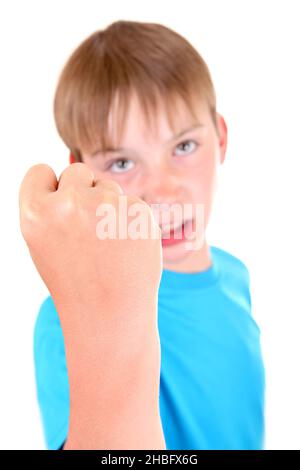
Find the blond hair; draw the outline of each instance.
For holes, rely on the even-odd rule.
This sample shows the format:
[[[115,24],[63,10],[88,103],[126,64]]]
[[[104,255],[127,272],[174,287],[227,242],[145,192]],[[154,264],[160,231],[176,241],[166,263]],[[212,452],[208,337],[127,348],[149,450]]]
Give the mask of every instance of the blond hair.
[[[218,133],[215,92],[209,70],[204,60],[192,45],[178,33],[161,24],[119,20],[109,25],[106,29],[97,31],[90,35],[74,50],[62,70],[57,83],[54,100],[54,117],[58,133],[77,161],[82,161],[81,150],[91,151],[99,143],[101,150],[112,146],[108,131],[108,117],[115,98],[118,97],[117,129],[119,136],[122,132],[132,92],[137,95],[146,120],[150,124],[150,116],[155,116],[159,105],[164,105],[170,127],[174,130],[174,118],[176,114],[175,104],[180,97],[196,120],[199,98],[207,104],[213,122]]]

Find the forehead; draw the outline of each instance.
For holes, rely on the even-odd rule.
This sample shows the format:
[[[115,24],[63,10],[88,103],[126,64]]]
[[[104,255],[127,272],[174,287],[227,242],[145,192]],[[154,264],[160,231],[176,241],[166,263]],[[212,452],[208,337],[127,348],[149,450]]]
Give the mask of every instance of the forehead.
[[[155,114],[149,110],[150,123],[147,119],[141,104],[136,94],[132,94],[129,100],[129,106],[125,113],[124,126],[120,135],[118,135],[118,122],[117,118],[118,112],[118,98],[115,99],[111,110],[109,114],[108,125],[108,131],[114,145],[118,145],[121,143],[125,146],[133,141],[148,144],[150,145],[153,140],[157,141],[165,142],[172,138],[174,134],[180,133],[182,130],[197,124],[207,124],[208,118],[208,109],[204,102],[198,98],[197,102],[195,102],[196,120],[186,103],[179,97],[173,101],[171,110],[174,128],[173,131],[169,124],[167,111],[163,100],[158,101],[158,107]]]

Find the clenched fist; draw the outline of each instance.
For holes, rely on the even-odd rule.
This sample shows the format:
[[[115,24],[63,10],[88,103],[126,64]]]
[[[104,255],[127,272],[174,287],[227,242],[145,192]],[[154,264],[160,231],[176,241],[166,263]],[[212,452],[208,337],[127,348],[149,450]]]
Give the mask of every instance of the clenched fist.
[[[97,235],[97,225],[101,219],[95,214],[100,205],[111,205],[119,221],[119,198],[123,193],[121,187],[113,180],[94,181],[93,172],[83,163],[75,163],[64,170],[58,181],[54,172],[49,166],[42,164],[32,166],[25,176],[20,189],[20,209],[21,229],[28,246],[35,265],[53,297],[59,302],[75,297],[80,304],[95,302],[104,298],[108,301],[117,302],[124,306],[132,301],[143,303],[157,291],[161,275],[161,244],[159,238],[132,239],[128,236],[124,239],[114,238],[100,239]],[[139,198],[123,196],[127,201],[127,207],[139,202],[148,214],[149,236],[151,227],[155,222],[149,207]]]
[[[57,308],[64,336],[70,386],[70,429],[66,448],[165,448],[158,411],[158,397],[160,362],[160,350],[157,326],[157,297],[162,268],[160,231],[149,206],[138,198],[124,195],[120,186],[112,180],[95,181],[92,171],[83,163],[75,163],[65,169],[58,180],[52,168],[44,164],[39,164],[30,168],[22,181],[19,197],[21,231],[27,244],[34,263],[49,291]],[[119,225],[125,221],[130,225],[130,209],[137,205],[144,210],[144,219],[147,223],[146,236],[139,238],[128,235],[119,237]],[[110,217],[114,214],[117,229],[114,236],[99,237],[99,223],[103,208],[111,208]],[[120,213],[120,206],[128,210],[127,214]]]

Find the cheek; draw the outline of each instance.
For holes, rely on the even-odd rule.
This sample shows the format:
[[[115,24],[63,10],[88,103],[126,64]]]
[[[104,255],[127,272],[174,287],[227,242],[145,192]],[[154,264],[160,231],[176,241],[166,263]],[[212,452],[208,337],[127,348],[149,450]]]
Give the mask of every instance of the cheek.
[[[208,222],[211,211],[215,189],[216,179],[216,168],[211,158],[210,163],[203,165],[192,173],[189,180],[191,182],[189,186],[193,193],[193,203],[204,204],[204,208],[205,228]]]
[[[195,169],[190,173],[190,177],[191,185],[198,196],[198,198],[204,202],[212,197],[214,192],[216,176],[216,166],[213,158],[208,158],[202,165]]]
[[[118,183],[122,188],[125,194],[129,196],[132,195],[132,196],[141,197],[142,193],[142,187],[137,178],[133,178],[129,176],[127,178],[125,175],[121,175],[105,172],[101,172],[97,171],[97,177],[95,171],[94,173],[98,180],[99,179],[110,179]]]
[[[124,191],[127,195],[130,195],[144,199],[145,194],[145,190],[148,186],[149,178],[148,174],[144,172],[140,170],[133,173],[129,172],[128,175],[116,176],[114,178],[122,187]],[[112,177],[113,179],[113,174]]]

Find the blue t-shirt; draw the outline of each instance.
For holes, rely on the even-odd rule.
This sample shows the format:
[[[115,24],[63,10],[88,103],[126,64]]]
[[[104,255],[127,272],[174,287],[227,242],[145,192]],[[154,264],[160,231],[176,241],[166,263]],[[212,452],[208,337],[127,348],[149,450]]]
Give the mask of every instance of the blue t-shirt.
[[[260,345],[260,331],[251,313],[251,299],[249,287],[249,274],[245,265],[238,258],[219,248],[210,246],[212,265],[207,270],[194,273],[180,273],[163,269],[158,298],[158,324],[161,346],[161,366],[159,406],[167,450],[210,449],[264,449],[264,402],[265,374]],[[69,422],[69,387],[63,335],[58,314],[50,295],[42,303],[36,320],[34,332],[34,354],[37,397],[43,425],[46,448],[54,450],[59,449],[67,438]]]

